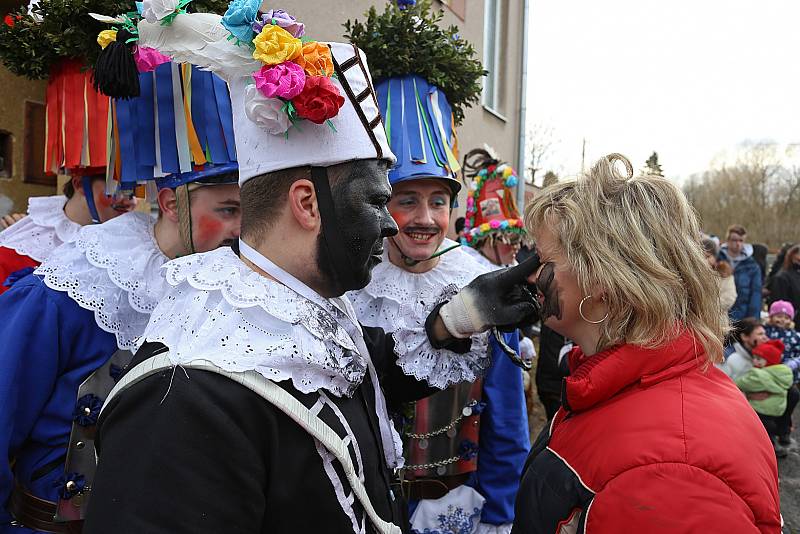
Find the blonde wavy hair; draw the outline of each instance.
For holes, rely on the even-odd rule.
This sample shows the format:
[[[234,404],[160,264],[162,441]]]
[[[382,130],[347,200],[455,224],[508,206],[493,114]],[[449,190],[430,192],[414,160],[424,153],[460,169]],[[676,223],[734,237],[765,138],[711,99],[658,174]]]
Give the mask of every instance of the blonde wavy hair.
[[[728,319],[720,305],[719,290],[712,271],[708,268],[700,241],[700,230],[697,216],[678,187],[663,177],[651,175],[634,176],[631,161],[619,154],[611,154],[598,161],[589,172],[575,180],[554,184],[543,190],[526,209],[524,220],[529,233],[546,226],[556,236],[583,292],[588,295],[591,288],[602,288],[610,315],[602,324],[598,350],[623,343],[653,347],[660,346],[672,339],[684,328],[693,331],[705,350],[709,362],[722,361],[722,341],[729,327]],[[625,175],[621,172],[618,162],[625,166]]]

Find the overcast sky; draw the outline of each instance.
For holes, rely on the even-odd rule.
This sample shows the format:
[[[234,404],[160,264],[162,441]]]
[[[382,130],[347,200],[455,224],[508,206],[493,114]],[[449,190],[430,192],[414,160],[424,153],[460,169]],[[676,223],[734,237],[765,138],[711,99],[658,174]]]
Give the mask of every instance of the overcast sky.
[[[642,0],[530,0],[528,122],[552,126],[559,143],[548,164],[567,175],[580,171],[582,138],[586,138],[586,164],[609,152],[620,152],[630,157],[638,170],[653,150],[657,151],[666,175],[680,180],[707,167],[714,156],[746,140],[772,139],[780,143],[800,143],[800,0],[676,0],[664,1]]]

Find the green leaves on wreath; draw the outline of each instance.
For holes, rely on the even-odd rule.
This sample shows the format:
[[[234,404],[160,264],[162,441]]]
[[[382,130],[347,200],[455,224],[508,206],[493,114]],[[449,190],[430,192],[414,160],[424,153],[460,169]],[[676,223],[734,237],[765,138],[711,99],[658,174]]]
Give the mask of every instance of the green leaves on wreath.
[[[100,48],[97,44],[97,34],[110,26],[89,16],[90,12],[114,16],[130,11],[133,5],[132,0],[39,0],[38,5],[33,7],[33,17],[27,13],[27,4],[9,15],[14,24],[0,23],[0,60],[15,74],[34,79],[43,79],[48,77],[53,64],[64,58],[80,59],[87,65],[94,65]],[[227,8],[227,0],[195,0],[192,11],[223,14]]]
[[[389,2],[380,15],[373,6],[365,15],[367,20],[346,21],[345,26],[345,37],[365,52],[372,75],[376,82],[389,77],[417,74],[444,92],[452,108],[456,125],[460,124],[464,117],[464,108],[479,102],[481,90],[480,78],[487,74],[479,60],[475,59],[474,47],[458,35],[457,26],[439,27],[443,15],[442,11],[432,12],[430,0],[420,0],[416,5],[401,9],[393,2]]]

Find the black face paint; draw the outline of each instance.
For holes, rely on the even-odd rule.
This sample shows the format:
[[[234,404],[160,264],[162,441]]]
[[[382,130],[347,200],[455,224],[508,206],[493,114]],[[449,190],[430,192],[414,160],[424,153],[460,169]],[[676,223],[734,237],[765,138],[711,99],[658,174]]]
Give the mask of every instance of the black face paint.
[[[383,238],[397,234],[397,227],[390,215],[386,206],[391,193],[384,164],[376,160],[353,162],[351,173],[331,190],[334,217],[327,216],[322,207],[323,198],[319,198],[323,229],[318,240],[318,266],[331,295],[339,295],[347,291],[363,288],[369,283],[372,268],[380,262],[383,251]]]
[[[543,267],[537,278],[536,283],[537,288],[544,297],[544,302],[542,306],[541,315],[543,321],[550,317],[554,317],[559,320],[563,317],[560,305],[560,294],[558,284],[555,278],[555,269],[553,263],[547,262]]]

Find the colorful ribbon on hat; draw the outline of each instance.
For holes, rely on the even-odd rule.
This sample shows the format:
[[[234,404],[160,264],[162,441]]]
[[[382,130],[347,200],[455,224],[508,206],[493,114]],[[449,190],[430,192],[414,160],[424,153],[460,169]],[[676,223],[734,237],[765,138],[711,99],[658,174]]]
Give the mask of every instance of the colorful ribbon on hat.
[[[106,142],[109,98],[94,91],[91,82],[92,73],[80,61],[68,59],[60,62],[52,69],[46,89],[46,117],[45,172],[52,174],[65,171],[69,172],[86,167],[103,168],[107,162],[107,149]]]
[[[421,77],[415,75],[386,79],[376,85],[378,103],[384,117],[387,136],[391,148],[398,158],[397,164],[390,172],[390,181],[394,183],[410,177],[420,176],[453,178],[461,168],[455,153],[457,144],[451,108],[445,96],[436,86],[429,84]]]
[[[112,103],[111,124],[112,167],[115,178],[119,180],[122,188],[130,188],[133,184],[172,175],[181,177],[182,183],[193,180],[204,167],[230,170],[236,163],[236,156],[230,99],[226,84],[212,73],[193,66],[163,63],[150,72],[139,73],[141,95],[133,99],[114,99]]]

